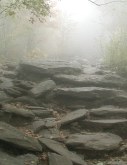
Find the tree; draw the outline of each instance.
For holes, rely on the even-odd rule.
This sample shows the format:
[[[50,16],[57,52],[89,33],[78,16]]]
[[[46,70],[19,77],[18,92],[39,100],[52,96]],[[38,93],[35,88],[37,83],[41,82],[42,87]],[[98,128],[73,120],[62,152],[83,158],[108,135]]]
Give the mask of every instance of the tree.
[[[22,10],[23,10],[30,13],[29,15],[30,17],[30,21],[33,23],[35,19],[36,18],[37,18],[41,21],[43,21],[44,17],[50,14],[50,6],[51,2],[48,0],[1,0],[0,3],[0,15],[4,14],[5,15],[13,16],[14,15],[18,12]]]
[[[127,2],[127,1],[123,0],[114,0],[107,2],[102,3],[95,1],[91,0],[87,0],[89,1],[95,5],[100,6],[109,5],[107,4],[116,3],[123,3]]]

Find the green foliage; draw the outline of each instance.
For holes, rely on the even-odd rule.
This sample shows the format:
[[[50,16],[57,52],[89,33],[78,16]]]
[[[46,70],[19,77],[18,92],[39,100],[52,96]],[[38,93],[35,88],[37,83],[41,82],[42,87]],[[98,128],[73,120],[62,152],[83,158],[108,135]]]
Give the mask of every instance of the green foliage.
[[[116,34],[115,32],[110,39],[110,40],[106,48],[105,59],[105,64],[111,69],[121,74],[127,73],[127,33],[124,31],[119,30]]]
[[[32,23],[36,20],[34,19],[37,18],[41,21],[43,21],[44,17],[49,15],[50,11],[50,4],[49,2],[51,1],[45,0],[10,0],[4,1],[6,0],[1,0],[0,9],[0,14],[6,13],[4,14],[11,16],[13,16],[14,15],[21,10],[25,11],[29,11],[30,15],[30,20]]]

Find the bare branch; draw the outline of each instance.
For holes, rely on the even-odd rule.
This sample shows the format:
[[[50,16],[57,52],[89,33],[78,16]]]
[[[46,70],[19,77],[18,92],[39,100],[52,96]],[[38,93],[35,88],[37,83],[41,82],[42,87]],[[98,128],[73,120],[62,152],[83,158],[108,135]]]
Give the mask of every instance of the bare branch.
[[[96,1],[88,0],[89,1],[94,4],[98,6],[102,6],[107,5],[113,3],[127,3],[127,1],[123,0],[119,1],[121,0],[116,0],[104,3],[100,4],[95,2]]]

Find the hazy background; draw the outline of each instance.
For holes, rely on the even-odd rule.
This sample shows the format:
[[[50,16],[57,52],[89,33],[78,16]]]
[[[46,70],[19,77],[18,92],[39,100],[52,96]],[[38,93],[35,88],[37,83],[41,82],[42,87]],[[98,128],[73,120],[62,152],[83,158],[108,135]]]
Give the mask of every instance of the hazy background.
[[[51,17],[47,17],[43,23],[37,21],[34,23],[29,22],[27,18],[27,13],[19,12],[16,16],[10,17],[0,16],[0,57],[1,61],[4,60],[19,61],[31,59],[34,60],[42,60],[51,59],[58,60],[67,59],[65,60],[87,59],[91,62],[94,63],[103,58],[105,54],[106,45],[110,40],[114,34],[118,32],[127,28],[126,11],[127,7],[127,3],[112,3],[108,5],[98,6],[93,4],[87,0],[64,0],[58,1],[56,0],[53,4],[52,10]],[[102,3],[102,0],[98,0],[97,3]]]

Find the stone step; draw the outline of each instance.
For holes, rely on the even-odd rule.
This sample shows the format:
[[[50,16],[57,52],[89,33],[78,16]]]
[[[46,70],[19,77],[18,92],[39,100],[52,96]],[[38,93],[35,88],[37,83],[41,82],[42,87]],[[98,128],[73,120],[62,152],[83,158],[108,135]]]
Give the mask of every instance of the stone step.
[[[87,109],[88,108],[93,108],[108,105],[112,105],[116,106],[127,107],[127,93],[122,90],[120,90],[109,88],[91,87],[76,87],[74,88],[60,88],[54,89],[54,100],[59,103],[63,104],[69,107],[70,106],[85,105]]]
[[[120,88],[125,88],[127,87],[126,83],[127,84],[125,79],[119,76],[115,76],[110,74],[103,75],[91,74],[92,75],[88,74],[82,74],[78,76],[72,75],[67,75],[64,74],[60,75],[55,75],[53,78],[57,84],[64,84],[64,86],[67,85],[79,87],[93,86],[98,87],[104,87],[115,88],[113,87]]]
[[[80,120],[83,119],[87,118],[88,114],[88,110],[86,109],[78,109],[80,110],[76,110],[72,112],[71,112],[66,115],[59,121],[61,126],[64,126],[72,123]]]
[[[0,142],[4,144],[5,143],[6,145],[10,145],[9,144],[17,148],[23,149],[28,151],[32,151],[41,152],[42,150],[42,148],[40,144],[37,139],[33,138],[34,137],[30,137],[28,136],[24,134],[26,133],[23,133],[16,128],[10,125],[3,122],[0,122]]]
[[[50,77],[57,74],[75,74],[73,75],[81,74],[83,71],[81,67],[81,65],[71,63],[64,61],[59,62],[55,61],[46,61],[48,62],[44,61],[46,62],[36,63],[24,63],[20,64],[19,68],[17,72],[18,72],[18,77],[21,79],[29,80],[34,81],[40,81],[44,79],[44,77]]]
[[[49,158],[49,165],[73,165],[72,161],[67,158],[64,156],[59,155],[54,153],[50,153],[48,154]]]
[[[127,118],[127,108],[122,109],[122,108],[111,106],[103,106],[105,107],[101,107],[97,109],[93,109],[89,111],[90,120],[91,119],[114,119]]]
[[[104,119],[100,120],[84,120],[80,122],[81,127],[88,131],[99,132],[109,132],[114,133],[118,135],[123,138],[127,138],[127,119]]]
[[[87,158],[96,158],[94,159],[105,157],[105,155],[111,155],[109,156],[116,154],[120,154],[120,147],[122,142],[122,138],[114,134],[108,133],[87,133],[87,132],[83,134],[74,134],[70,135],[68,139],[66,141],[66,145],[67,145],[69,149],[76,151],[77,153],[81,153]]]
[[[89,151],[87,150],[94,151],[112,151],[118,149],[119,149],[120,145],[122,141],[122,138],[116,135],[109,133],[86,133],[82,134],[74,134],[70,135],[68,139],[66,141],[66,145],[74,149],[79,150],[84,150]]]
[[[40,138],[39,140],[43,147],[44,146],[45,146],[50,150],[62,156],[64,156],[68,159],[72,161],[74,164],[81,165],[87,165],[87,163],[81,158],[76,154],[68,150],[63,144],[53,140],[44,138]]]
[[[117,93],[123,92],[120,90],[111,89],[107,88],[93,87],[77,87],[75,88],[58,88],[54,90],[55,93],[57,97],[63,97],[67,98],[69,97],[71,98],[82,99],[90,101],[99,99],[103,99],[107,97],[109,98],[110,97],[115,97]]]

